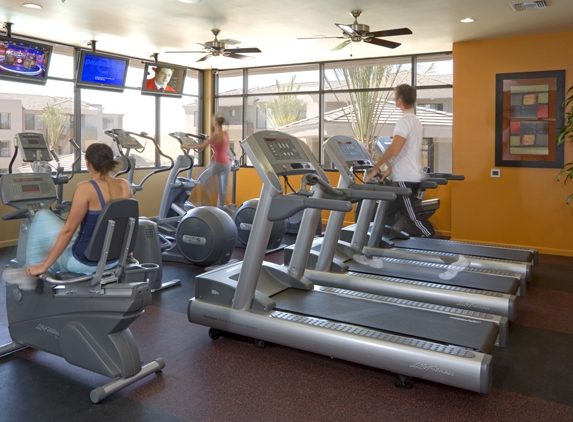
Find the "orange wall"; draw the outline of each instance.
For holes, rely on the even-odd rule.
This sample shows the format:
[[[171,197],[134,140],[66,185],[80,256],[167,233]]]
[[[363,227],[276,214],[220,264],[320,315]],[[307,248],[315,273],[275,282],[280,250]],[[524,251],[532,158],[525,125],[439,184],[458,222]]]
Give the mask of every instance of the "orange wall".
[[[550,34],[471,42],[455,43],[453,49],[454,71],[454,83],[453,172],[465,174],[467,180],[451,185],[451,238],[458,240],[515,245],[537,248],[542,253],[573,256],[573,206],[566,206],[565,198],[573,192],[573,184],[566,185],[556,180],[559,169],[501,167],[501,178],[490,178],[490,169],[495,168],[495,74],[502,73],[566,69],[566,89],[573,84],[573,59],[568,46],[573,45],[573,31]],[[565,147],[565,162],[572,161],[573,144],[567,143]]]

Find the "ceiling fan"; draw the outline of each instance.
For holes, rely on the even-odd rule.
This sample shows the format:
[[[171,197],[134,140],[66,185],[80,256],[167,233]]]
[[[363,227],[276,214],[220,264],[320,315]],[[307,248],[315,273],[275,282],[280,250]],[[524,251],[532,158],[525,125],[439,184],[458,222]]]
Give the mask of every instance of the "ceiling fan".
[[[354,10],[349,13],[355,18],[354,23],[350,24],[334,24],[337,26],[343,31],[343,36],[333,37],[327,37],[317,36],[309,38],[298,38],[301,39],[319,39],[328,38],[347,39],[332,49],[331,51],[336,51],[341,49],[353,42],[357,42],[364,41],[364,42],[388,48],[396,48],[402,44],[378,38],[380,37],[384,37],[413,34],[409,28],[400,28],[388,30],[376,31],[370,31],[370,26],[358,23],[357,18],[363,13],[359,10]]]
[[[228,45],[233,45],[240,44],[240,41],[230,39],[218,40],[217,37],[221,30],[216,28],[211,30],[215,37],[213,41],[209,41],[204,43],[196,43],[204,47],[202,51],[168,51],[165,53],[208,53],[203,57],[196,61],[201,62],[213,56],[220,56],[240,59],[253,58],[242,53],[259,53],[262,51],[256,47],[250,48],[227,48]]]

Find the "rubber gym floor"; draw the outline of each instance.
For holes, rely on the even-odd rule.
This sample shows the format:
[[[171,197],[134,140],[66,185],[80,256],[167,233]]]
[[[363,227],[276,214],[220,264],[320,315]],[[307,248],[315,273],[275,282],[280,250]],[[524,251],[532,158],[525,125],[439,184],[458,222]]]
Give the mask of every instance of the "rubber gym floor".
[[[573,258],[540,255],[539,265],[533,268],[533,278],[526,295],[517,299],[517,319],[510,325],[509,346],[493,350],[493,387],[490,394],[484,395],[417,379],[413,379],[414,389],[402,390],[395,387],[396,374],[277,345],[259,349],[246,340],[209,339],[208,328],[189,323],[186,314],[189,299],[194,296],[194,276],[204,271],[199,266],[164,263],[164,279],[181,278],[181,285],[153,294],[153,302],[131,326],[144,363],[161,356],[167,364],[162,373],[148,377],[110,396],[102,404],[92,405],[88,395],[92,389],[109,382],[107,378],[70,365],[61,358],[28,348],[0,359],[0,421],[262,421],[546,421],[573,421]],[[0,281],[0,345],[9,342],[5,309],[4,281]],[[0,249],[0,269],[15,255],[15,247]],[[282,252],[276,252],[265,257],[270,261],[282,263]],[[241,259],[244,251],[237,248],[233,258]]]

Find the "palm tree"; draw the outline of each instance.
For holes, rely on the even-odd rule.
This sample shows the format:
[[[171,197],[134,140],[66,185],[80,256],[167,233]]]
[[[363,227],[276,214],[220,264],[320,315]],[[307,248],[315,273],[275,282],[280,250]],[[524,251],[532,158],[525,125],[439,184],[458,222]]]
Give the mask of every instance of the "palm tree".
[[[45,123],[48,141],[50,149],[56,149],[60,135],[62,134],[66,126],[70,120],[70,116],[62,113],[61,112],[60,106],[56,106],[47,104],[41,117],[41,120]]]
[[[326,79],[338,102],[340,94],[347,106],[342,109],[352,128],[355,138],[363,143],[370,150],[373,142],[377,137],[376,133],[380,131],[385,122],[380,122],[380,117],[393,91],[371,90],[375,88],[394,87],[408,80],[412,72],[402,70],[402,65],[381,65],[377,66],[365,66],[331,69],[339,85],[353,91],[339,94],[332,86],[332,82]]]
[[[272,127],[277,128],[294,122],[304,117],[306,109],[306,103],[295,94],[286,94],[282,95],[277,95],[274,99],[259,107],[265,114]],[[291,79],[287,84],[281,85],[277,79],[275,79],[277,91],[279,93],[288,93],[297,92],[300,88],[299,84],[295,85],[296,74]]]

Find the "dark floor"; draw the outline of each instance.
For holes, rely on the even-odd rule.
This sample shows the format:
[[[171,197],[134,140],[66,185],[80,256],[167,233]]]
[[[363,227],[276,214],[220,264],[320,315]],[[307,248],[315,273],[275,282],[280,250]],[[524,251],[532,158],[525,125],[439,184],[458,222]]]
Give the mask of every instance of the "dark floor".
[[[526,296],[517,299],[518,316],[510,328],[509,347],[494,349],[493,390],[485,395],[416,379],[412,390],[401,390],[394,387],[395,374],[281,346],[258,349],[248,342],[225,339],[212,341],[207,334],[208,328],[189,323],[186,314],[188,301],[194,294],[194,276],[203,271],[199,267],[165,264],[164,279],[181,278],[183,285],[153,294],[153,302],[131,327],[145,362],[161,356],[167,365],[161,374],[148,377],[112,395],[99,405],[91,404],[89,392],[109,379],[72,366],[60,358],[36,350],[26,349],[2,358],[0,362],[0,421],[335,421],[389,421],[400,420],[447,421],[573,421],[573,258],[541,256]],[[5,312],[0,311],[0,345],[9,341]],[[14,255],[14,248],[0,249],[0,269]],[[281,262],[282,252],[266,256],[269,261]],[[5,289],[0,285],[0,308],[5,308]],[[243,250],[238,250],[235,256],[240,258]]]

